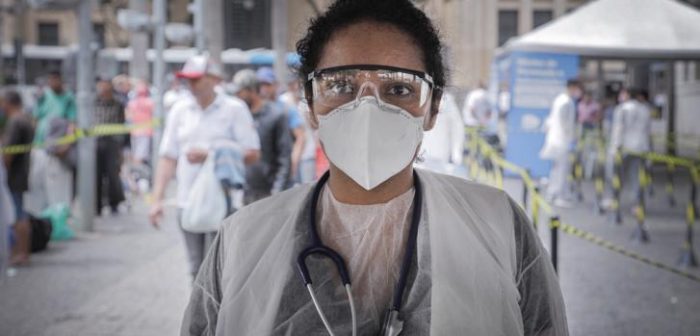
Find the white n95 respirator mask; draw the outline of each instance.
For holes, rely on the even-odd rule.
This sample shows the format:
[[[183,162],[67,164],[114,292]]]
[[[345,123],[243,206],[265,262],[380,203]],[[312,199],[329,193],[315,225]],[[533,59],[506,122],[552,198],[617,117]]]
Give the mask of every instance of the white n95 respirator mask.
[[[401,108],[381,102],[374,96],[366,96],[348,103],[337,108],[325,115],[318,116],[319,124],[319,136],[325,152],[331,162],[366,190],[371,190],[399,172],[411,163],[422,140],[425,117],[416,117]]]

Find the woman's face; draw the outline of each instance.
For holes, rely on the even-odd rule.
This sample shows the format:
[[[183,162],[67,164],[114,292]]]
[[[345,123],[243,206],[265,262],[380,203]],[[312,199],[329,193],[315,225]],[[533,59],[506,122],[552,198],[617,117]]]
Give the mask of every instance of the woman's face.
[[[322,51],[316,70],[340,66],[365,64],[390,66],[423,72],[427,71],[422,60],[422,52],[411,37],[392,25],[368,21],[364,21],[349,26],[336,32],[327,43]],[[323,115],[329,113],[332,109],[315,102],[312,106],[313,124],[317,124],[317,115]],[[429,129],[434,122],[435,116],[431,116]],[[362,94],[371,95],[371,91]]]

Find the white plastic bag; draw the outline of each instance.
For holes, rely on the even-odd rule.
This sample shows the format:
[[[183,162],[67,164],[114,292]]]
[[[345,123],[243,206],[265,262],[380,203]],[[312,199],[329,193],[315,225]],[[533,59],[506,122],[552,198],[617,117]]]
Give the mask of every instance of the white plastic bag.
[[[220,183],[215,173],[215,159],[213,153],[210,153],[205,161],[194,182],[191,190],[189,194],[187,206],[183,209],[182,218],[182,228],[187,231],[197,233],[216,232],[227,213],[227,204],[224,192]]]
[[[9,259],[10,251],[8,235],[8,230],[12,224],[16,221],[15,214],[15,208],[9,190],[6,185],[7,177],[4,165],[0,164],[0,285],[2,284],[7,269],[9,265]]]
[[[0,169],[0,230],[6,230],[6,228],[12,225],[16,220],[15,215],[15,207],[8,188],[6,183],[7,179],[7,173],[4,164]]]

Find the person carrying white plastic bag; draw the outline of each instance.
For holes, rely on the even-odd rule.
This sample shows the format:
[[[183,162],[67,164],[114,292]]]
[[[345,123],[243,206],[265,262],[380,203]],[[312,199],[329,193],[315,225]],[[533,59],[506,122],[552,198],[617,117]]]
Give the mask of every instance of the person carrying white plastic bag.
[[[187,231],[197,233],[204,233],[217,231],[220,224],[227,214],[227,203],[223,188],[215,173],[215,161],[213,153],[209,153],[193,184],[189,194],[187,206],[183,209],[182,216],[182,228]]]
[[[152,225],[158,229],[163,213],[163,203],[166,187],[174,175],[177,180],[177,191],[176,200],[178,211],[178,222],[181,226],[183,212],[188,206],[190,193],[193,189],[194,183],[204,162],[209,158],[209,154],[222,143],[233,142],[240,146],[245,164],[250,164],[259,158],[260,142],[247,106],[239,100],[216,92],[215,88],[219,85],[224,75],[219,64],[211,60],[205,55],[196,55],[187,60],[178,76],[187,80],[189,90],[192,94],[179,100],[170,110],[159,150],[159,158],[154,179],[153,198],[149,218]],[[214,232],[204,233],[191,232],[182,229],[191,274],[193,278],[197,273],[202,261],[214,236]]]

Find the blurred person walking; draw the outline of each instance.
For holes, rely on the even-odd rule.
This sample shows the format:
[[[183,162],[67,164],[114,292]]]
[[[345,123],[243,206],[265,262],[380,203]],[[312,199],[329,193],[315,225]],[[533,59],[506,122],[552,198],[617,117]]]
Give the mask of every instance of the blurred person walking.
[[[128,75],[124,74],[119,74],[112,79],[111,83],[114,89],[114,95],[117,100],[124,105],[127,105],[132,98],[132,86],[131,79]]]
[[[149,215],[151,224],[158,229],[163,215],[163,201],[167,185],[174,175],[178,183],[177,194],[178,222],[181,228],[183,210],[187,205],[189,196],[195,180],[210,152],[219,145],[234,142],[244,150],[244,161],[248,166],[259,159],[260,141],[254,127],[252,118],[246,105],[238,100],[215,92],[215,88],[221,81],[223,74],[218,63],[213,62],[207,56],[199,55],[188,59],[178,77],[186,79],[193,99],[180,99],[171,108],[159,150],[160,156],[157,166],[153,196],[153,202]],[[215,233],[195,233],[182,230],[187,251],[191,275],[194,279]]]
[[[12,210],[8,209],[2,211],[13,211],[15,219],[13,230],[16,242],[12,252],[10,263],[14,265],[26,264],[29,260],[31,241],[31,228],[28,214],[24,211],[23,195],[28,189],[28,184],[30,164],[30,153],[9,154],[5,152],[2,156],[4,166],[7,172],[7,184],[13,205]],[[31,117],[23,112],[23,105],[21,97],[16,91],[8,91],[4,96],[2,102],[2,109],[7,120],[2,133],[3,137],[2,145],[7,146],[31,144],[34,138],[34,132]],[[0,225],[0,229],[5,228]]]
[[[584,92],[581,100],[577,106],[577,119],[579,126],[579,139],[583,142],[583,146],[581,156],[584,166],[585,176],[589,179],[592,175],[596,157],[596,145],[598,140],[601,136],[601,124],[603,116],[601,106],[593,97],[590,92]]]
[[[279,84],[273,69],[269,67],[263,67],[258,69],[256,73],[260,86],[260,96],[267,101],[276,104],[278,108],[284,111],[288,121],[288,125],[292,139],[291,160],[289,186],[291,186],[296,180],[299,164],[301,162],[304,151],[307,136],[308,136],[304,122],[300,115],[297,102],[300,95],[297,84],[296,91],[296,97],[285,96],[281,95],[278,98]],[[292,78],[292,83],[296,81]]]
[[[248,69],[237,72],[233,79],[233,85],[236,95],[247,104],[252,114],[257,132],[260,138],[261,157],[260,161],[246,168],[246,186],[244,198],[244,203],[249,204],[284,190],[288,187],[290,178],[291,152],[291,138],[287,117],[280,105],[263,97],[261,93],[261,85],[255,72]]]
[[[462,115],[464,123],[467,127],[474,127],[478,128],[479,133],[489,144],[495,148],[500,149],[501,143],[496,123],[492,118],[492,110],[485,84],[480,82],[475,90],[470,91],[465,100]]]
[[[307,118],[309,111],[308,105],[301,100],[302,92],[297,76],[291,76],[287,82],[287,91],[280,96],[279,100],[286,105],[288,109],[297,109],[303,128],[303,140],[299,131],[294,137],[294,143],[292,151],[292,178],[299,183],[308,183],[314,181],[316,177],[315,169],[316,163],[316,148],[318,140],[317,136],[309,123]],[[303,141],[303,146],[299,152],[298,145]],[[290,128],[292,125],[292,120],[290,120]]]
[[[577,116],[578,122],[581,126],[583,132],[590,131],[599,128],[602,118],[602,114],[601,105],[595,100],[590,92],[584,92],[580,101],[577,106]]]
[[[96,212],[99,216],[103,207],[103,199],[105,195],[112,214],[117,214],[119,204],[125,200],[122,184],[119,173],[122,161],[122,149],[126,143],[124,135],[108,135],[106,136],[99,136],[96,141],[96,158],[97,162],[96,167]],[[97,95],[94,107],[93,118],[94,125],[113,124],[123,125],[125,122],[125,107],[123,103],[116,98],[114,88],[111,81],[106,79],[100,79],[97,83]]]
[[[133,125],[145,125],[142,127],[138,126],[131,131],[131,148],[132,160],[137,164],[146,164],[149,160],[151,152],[151,138],[154,130],[150,124],[152,122],[154,107],[154,103],[151,97],[148,85],[144,82],[139,82],[135,88],[135,97],[128,104],[126,108],[126,120]]]
[[[571,170],[571,165],[569,154],[575,144],[576,108],[575,100],[579,98],[582,92],[581,85],[577,80],[568,80],[566,86],[566,91],[557,96],[554,101],[548,117],[544,123],[544,129],[546,133],[545,141],[540,153],[540,158],[553,161],[552,162],[546,196],[554,205],[561,206],[571,206],[568,184],[568,177]]]
[[[463,160],[465,132],[459,110],[453,95],[449,93],[444,92],[441,99],[439,112],[436,119],[435,125],[432,130],[425,132],[422,143],[423,155],[423,161],[420,165],[431,170],[447,174],[467,177],[462,167]]]
[[[183,79],[175,77],[170,80],[170,88],[165,92],[163,97],[164,113],[163,119],[164,125],[167,120],[167,116],[174,105],[181,100],[187,98],[191,97],[190,93],[182,82]]]
[[[650,100],[650,98],[648,90],[643,89],[639,89],[638,92],[637,96],[636,96],[638,101],[644,105],[649,108],[651,118],[659,118],[660,114],[659,108],[655,103]]]
[[[278,94],[279,86],[274,70],[270,67],[261,67],[255,72],[259,85],[259,94],[262,99],[272,102],[276,101]]]
[[[53,71],[48,74],[48,86],[39,100],[34,111],[36,126],[34,141],[37,144],[47,144],[46,148],[36,148],[32,150],[29,180],[29,190],[25,196],[25,209],[32,215],[39,216],[43,210],[50,206],[59,204],[70,205],[73,195],[73,173],[76,157],[72,145],[55,145],[55,142],[64,136],[74,132],[77,113],[77,109],[74,95],[64,88],[61,72]]]
[[[614,112],[608,157],[610,162],[610,167],[616,153],[621,152],[623,156],[622,169],[623,167],[623,186],[628,185],[628,190],[635,198],[640,191],[639,174],[639,170],[644,163],[643,159],[637,156],[624,154],[629,153],[645,153],[651,150],[651,111],[648,106],[643,101],[643,94],[637,89],[631,88],[629,89],[624,89],[620,92],[619,99],[620,103]]]
[[[463,118],[465,126],[478,127],[485,127],[490,123],[491,117],[491,110],[486,87],[483,83],[479,83],[477,87],[468,94],[465,101],[463,111]]]

